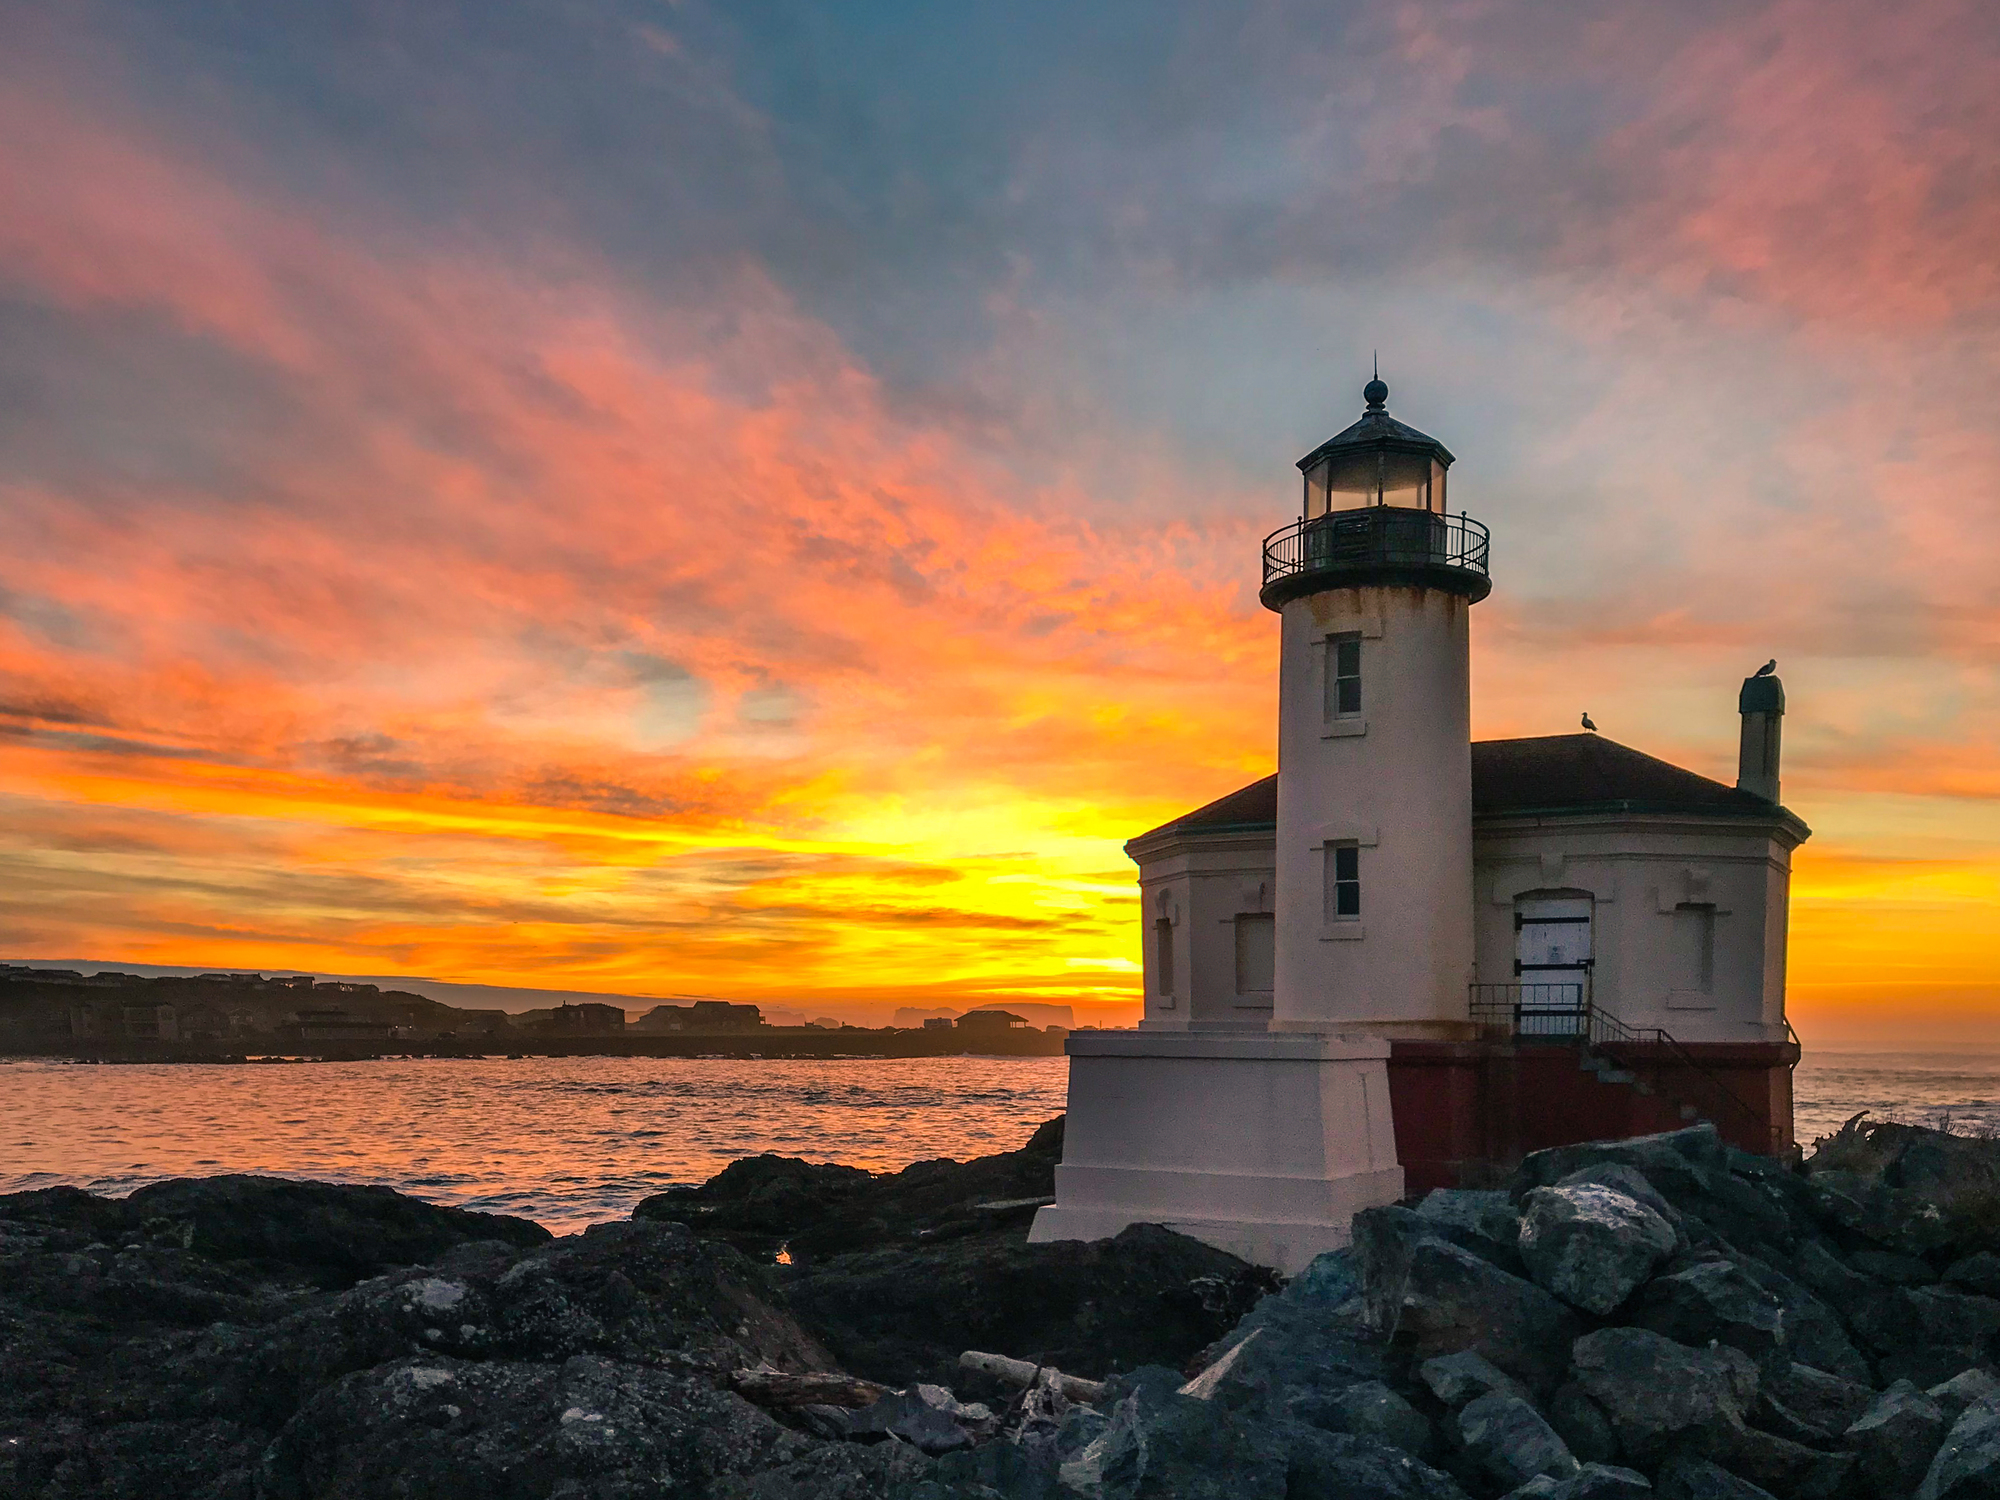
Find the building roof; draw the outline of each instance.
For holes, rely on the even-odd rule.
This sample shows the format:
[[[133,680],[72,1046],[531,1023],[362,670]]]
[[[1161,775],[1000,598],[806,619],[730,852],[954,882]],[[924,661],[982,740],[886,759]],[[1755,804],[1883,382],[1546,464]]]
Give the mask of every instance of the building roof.
[[[1471,747],[1474,817],[1534,814],[1681,813],[1728,817],[1770,817],[1773,803],[1589,732],[1554,736],[1474,742]],[[1141,835],[1141,839],[1171,832],[1227,833],[1276,828],[1277,777],[1268,776]]]

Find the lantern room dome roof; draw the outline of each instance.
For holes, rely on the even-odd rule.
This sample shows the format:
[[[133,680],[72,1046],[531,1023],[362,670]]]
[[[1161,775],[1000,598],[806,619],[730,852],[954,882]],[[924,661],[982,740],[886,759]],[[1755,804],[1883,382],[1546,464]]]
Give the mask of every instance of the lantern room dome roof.
[[[1355,423],[1318,446],[1298,462],[1297,467],[1303,471],[1333,452],[1373,447],[1432,455],[1448,467],[1455,458],[1440,441],[1392,417],[1386,410],[1388,386],[1377,377],[1369,382],[1363,393],[1368,407]]]

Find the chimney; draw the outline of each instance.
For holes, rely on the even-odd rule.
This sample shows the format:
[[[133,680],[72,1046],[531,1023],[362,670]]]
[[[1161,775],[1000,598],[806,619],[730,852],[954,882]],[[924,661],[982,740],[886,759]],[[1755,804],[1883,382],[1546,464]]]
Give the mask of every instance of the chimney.
[[[1744,680],[1739,697],[1739,710],[1742,720],[1737,787],[1773,803],[1780,801],[1779,775],[1782,719],[1786,705],[1781,681],[1775,676],[1754,676]]]

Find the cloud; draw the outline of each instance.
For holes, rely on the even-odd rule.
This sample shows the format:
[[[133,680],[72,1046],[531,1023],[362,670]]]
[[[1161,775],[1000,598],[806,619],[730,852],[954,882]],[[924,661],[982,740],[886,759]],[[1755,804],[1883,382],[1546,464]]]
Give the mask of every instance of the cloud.
[[[0,792],[15,810],[4,918],[30,952],[292,966],[751,994],[1035,994],[1130,998],[1136,938],[1118,842],[1272,767],[1274,623],[1255,603],[1257,543],[1295,504],[1289,459],[1345,421],[1362,359],[1385,342],[1400,410],[1462,452],[1452,494],[1495,526],[1497,591],[1475,616],[1480,732],[1568,728],[1582,703],[1617,737],[1726,777],[1740,674],[1775,652],[1793,695],[1787,786],[1823,834],[1876,856],[1913,848],[2000,865],[1990,766],[2000,735],[2000,587],[1977,562],[2000,545],[1994,318],[1994,24],[1980,8],[1934,0],[1899,13],[1747,0],[1690,6],[1152,7],[960,17],[918,33],[888,9],[445,6],[404,14],[95,5],[23,19],[0,116]]]

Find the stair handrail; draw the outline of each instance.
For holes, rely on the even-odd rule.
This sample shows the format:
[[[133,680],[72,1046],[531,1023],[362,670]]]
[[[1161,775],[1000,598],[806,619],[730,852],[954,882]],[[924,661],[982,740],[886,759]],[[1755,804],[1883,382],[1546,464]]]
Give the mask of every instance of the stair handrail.
[[[1769,1144],[1775,1148],[1778,1132],[1774,1126],[1697,1060],[1664,1028],[1630,1026],[1592,1001],[1586,1005],[1589,1015],[1589,1044],[1594,1047],[1600,1044],[1615,1045],[1622,1043],[1638,1046],[1655,1045],[1671,1055],[1683,1070],[1696,1076],[1764,1133]],[[1652,1065],[1656,1081],[1661,1070],[1656,1062]]]

